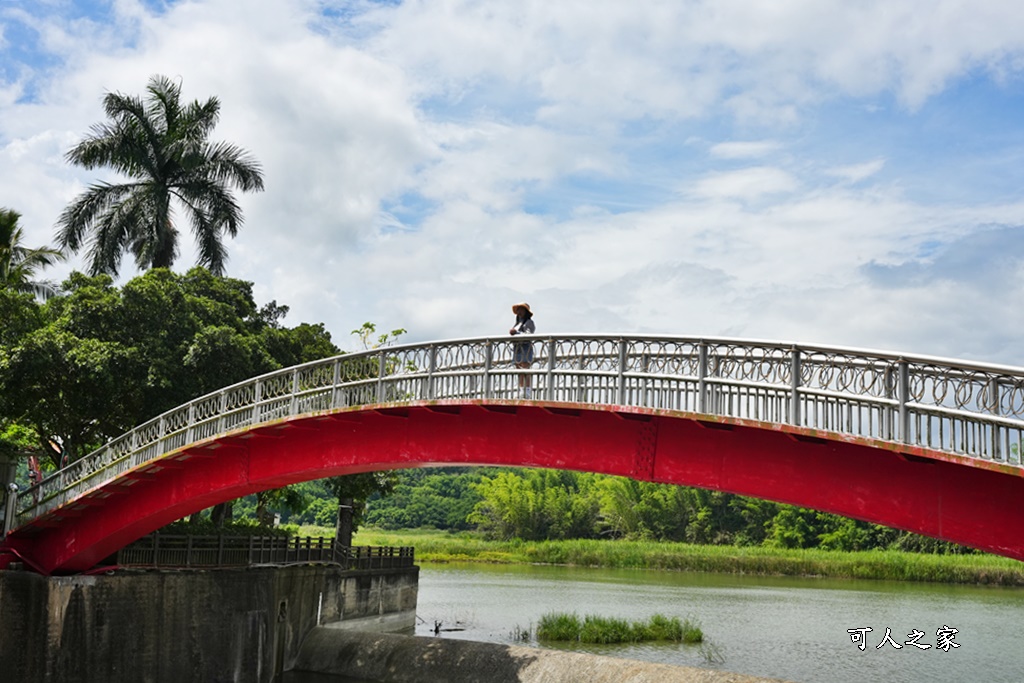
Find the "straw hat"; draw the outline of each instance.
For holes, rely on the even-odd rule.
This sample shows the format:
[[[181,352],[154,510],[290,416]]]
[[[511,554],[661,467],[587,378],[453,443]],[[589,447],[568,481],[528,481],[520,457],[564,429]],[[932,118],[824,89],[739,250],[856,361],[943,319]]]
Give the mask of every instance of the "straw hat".
[[[512,313],[518,315],[518,309],[523,308],[532,316],[532,312],[528,303],[523,302],[512,305]]]

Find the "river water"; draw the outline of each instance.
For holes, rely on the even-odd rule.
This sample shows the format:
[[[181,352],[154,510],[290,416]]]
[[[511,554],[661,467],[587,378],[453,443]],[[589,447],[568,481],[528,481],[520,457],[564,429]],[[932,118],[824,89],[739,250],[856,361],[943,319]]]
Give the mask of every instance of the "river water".
[[[990,683],[1019,683],[1024,680],[1024,650],[1020,628],[1024,625],[1024,590],[892,582],[756,577],[711,574],[534,566],[423,565],[420,576],[417,635],[433,636],[435,622],[441,622],[442,637],[512,644],[516,629],[532,629],[545,613],[560,611],[643,620],[656,613],[698,621],[704,633],[705,645],[657,644],[609,646],[572,646],[577,651],[780,678],[801,683],[883,683],[984,680]],[[328,677],[305,678],[293,674],[288,683],[336,683],[344,679]],[[850,630],[867,629],[862,640],[855,642]],[[884,641],[888,627],[892,642]]]

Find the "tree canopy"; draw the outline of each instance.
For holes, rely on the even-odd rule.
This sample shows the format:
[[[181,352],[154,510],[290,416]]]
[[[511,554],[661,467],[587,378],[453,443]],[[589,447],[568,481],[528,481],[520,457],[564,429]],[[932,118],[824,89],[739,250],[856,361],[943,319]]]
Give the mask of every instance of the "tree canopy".
[[[6,335],[0,330],[0,416],[33,427],[43,442],[52,438],[63,444],[70,457],[80,457],[105,441],[156,415],[209,391],[311,357],[322,357],[340,352],[322,325],[303,324],[291,329],[263,315],[253,299],[251,282],[214,276],[201,267],[182,275],[156,268],[117,287],[108,275],[88,276],[75,272],[62,284],[62,293],[41,305],[8,293],[0,298],[0,310],[9,311],[18,329]]]

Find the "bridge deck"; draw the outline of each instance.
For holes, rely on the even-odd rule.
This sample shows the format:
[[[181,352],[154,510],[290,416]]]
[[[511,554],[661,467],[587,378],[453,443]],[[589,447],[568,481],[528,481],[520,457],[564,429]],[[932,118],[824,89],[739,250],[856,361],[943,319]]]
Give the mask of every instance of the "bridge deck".
[[[193,467],[214,448],[285,425],[312,424],[309,420],[367,413],[401,416],[415,409],[458,412],[465,405],[504,406],[514,414],[518,406],[542,406],[547,412],[609,411],[620,415],[653,416],[784,432],[795,438],[824,440],[998,473],[1019,482],[1024,471],[1020,454],[1024,438],[1024,369],[851,349],[747,340],[670,337],[576,335],[531,338],[536,358],[528,370],[514,367],[514,345],[522,338],[480,338],[398,346],[339,356],[270,373],[190,401],[133,429],[12,498],[14,513],[6,522],[14,537],[27,537],[71,516],[96,514],[107,498],[167,471]],[[563,455],[542,466],[556,466],[572,457]],[[206,506],[205,494],[197,492],[194,504]]]

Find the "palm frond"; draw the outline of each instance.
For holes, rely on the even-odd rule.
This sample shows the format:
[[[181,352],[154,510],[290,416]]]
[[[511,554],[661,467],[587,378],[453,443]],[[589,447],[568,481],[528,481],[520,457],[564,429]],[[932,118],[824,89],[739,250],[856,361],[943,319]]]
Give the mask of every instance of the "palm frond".
[[[219,276],[223,275],[227,259],[227,253],[221,238],[221,232],[211,220],[201,211],[193,211],[192,216],[192,226],[199,250],[199,264],[209,269],[212,274]]]
[[[204,156],[208,161],[207,166],[209,177],[221,183],[229,183],[244,191],[262,191],[264,187],[261,165],[253,157],[240,147],[227,143],[221,142],[207,145],[204,151]]]
[[[130,194],[137,185],[133,184],[125,184],[115,185],[107,183],[98,183],[91,186],[64,210],[58,220],[56,237],[59,248],[75,253],[83,246],[83,237],[96,221],[97,217],[108,211],[110,207],[123,200],[125,196]]]
[[[133,214],[130,202],[124,201],[112,207],[101,215],[95,222],[92,236],[87,254],[90,275],[107,274],[116,277],[119,271],[123,251],[124,235],[131,229],[129,221]]]
[[[180,95],[180,85],[168,77],[161,75],[157,75],[150,78],[147,89],[151,96],[147,108],[147,114],[152,120],[162,122],[162,132],[166,133],[174,129],[181,114]]]
[[[50,280],[37,280],[23,283],[18,289],[19,291],[31,294],[43,301],[59,294],[60,288],[58,284]]]
[[[204,104],[194,100],[185,110],[182,119],[181,132],[183,136],[196,144],[203,144],[212,132],[219,120],[220,102],[216,97],[211,97]]]
[[[52,282],[35,280],[36,273],[41,270],[65,259],[65,253],[47,246],[34,248],[23,246],[24,233],[19,224],[20,213],[3,207],[0,211],[0,286],[34,294],[44,300],[56,291],[56,286]]]

